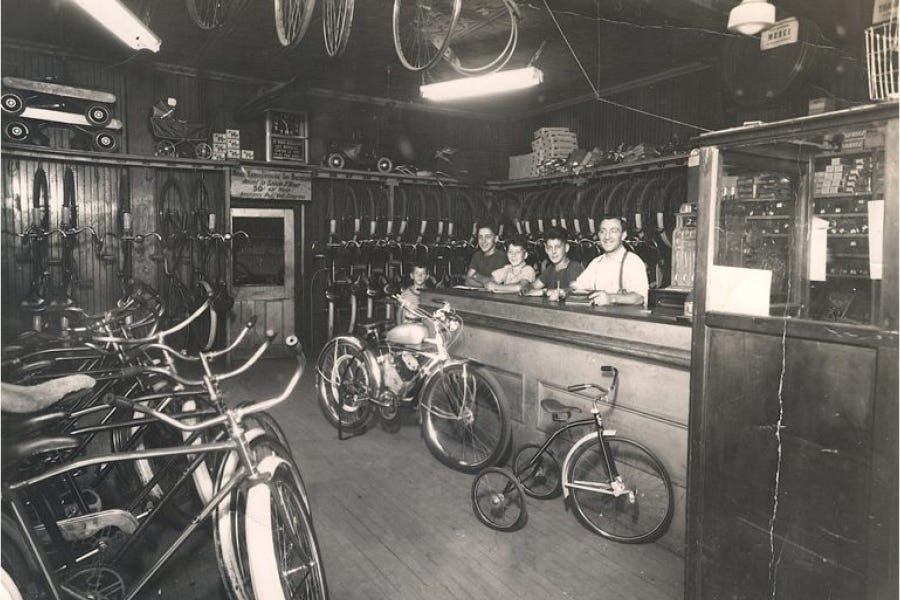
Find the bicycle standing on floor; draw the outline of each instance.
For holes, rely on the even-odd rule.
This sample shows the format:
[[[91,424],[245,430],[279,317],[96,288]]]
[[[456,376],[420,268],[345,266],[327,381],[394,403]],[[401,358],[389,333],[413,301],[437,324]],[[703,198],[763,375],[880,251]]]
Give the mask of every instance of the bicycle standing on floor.
[[[472,503],[476,516],[489,527],[500,530],[514,530],[523,526],[527,519],[524,495],[546,500],[562,493],[582,524],[595,533],[614,541],[624,543],[643,543],[655,541],[667,531],[674,512],[674,494],[669,476],[659,459],[643,445],[604,427],[600,406],[605,402],[614,406],[619,372],[613,366],[602,366],[601,372],[612,379],[608,388],[591,382],[567,387],[569,392],[581,392],[592,388],[600,393],[592,398],[591,418],[568,421],[572,414],[581,411],[578,407],[565,405],[554,399],[543,399],[540,406],[556,420],[567,422],[540,446],[531,444],[522,447],[514,457],[512,470],[491,466],[478,474],[472,485]],[[573,428],[593,424],[594,430],[575,441],[567,453],[561,468],[550,448],[554,442]]]

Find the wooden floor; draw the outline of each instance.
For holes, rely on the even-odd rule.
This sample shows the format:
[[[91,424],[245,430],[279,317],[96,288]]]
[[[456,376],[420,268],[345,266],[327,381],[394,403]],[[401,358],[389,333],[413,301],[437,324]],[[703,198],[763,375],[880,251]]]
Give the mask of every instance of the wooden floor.
[[[285,429],[307,486],[331,595],[334,600],[453,600],[462,598],[536,600],[563,598],[650,600],[683,598],[683,559],[657,544],[632,546],[607,541],[585,530],[564,507],[561,499],[542,501],[528,499],[529,523],[516,533],[495,532],[478,522],[469,503],[473,476],[449,470],[431,457],[414,422],[407,423],[397,434],[388,433],[377,427],[357,438],[341,441],[317,408],[310,368],[294,395],[273,413]],[[217,598],[223,593],[212,553],[186,551],[183,555],[201,566],[175,569],[162,576],[147,598]],[[241,381],[228,385],[227,394],[235,401],[275,394],[289,377],[292,365],[286,359],[261,362]]]

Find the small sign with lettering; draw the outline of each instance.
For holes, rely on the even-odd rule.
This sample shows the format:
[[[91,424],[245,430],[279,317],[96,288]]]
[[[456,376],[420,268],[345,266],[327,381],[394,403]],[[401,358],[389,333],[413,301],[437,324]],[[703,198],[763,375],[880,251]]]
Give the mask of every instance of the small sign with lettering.
[[[896,19],[898,15],[898,11],[897,0],[875,0],[873,10],[873,17],[872,24],[878,24],[892,19]]]
[[[261,168],[242,167],[232,170],[231,179],[231,196],[239,198],[302,201],[311,201],[311,178],[309,173]]]
[[[799,38],[799,23],[796,17],[792,17],[777,22],[770,28],[761,33],[760,42],[760,50],[764,51],[797,42]]]

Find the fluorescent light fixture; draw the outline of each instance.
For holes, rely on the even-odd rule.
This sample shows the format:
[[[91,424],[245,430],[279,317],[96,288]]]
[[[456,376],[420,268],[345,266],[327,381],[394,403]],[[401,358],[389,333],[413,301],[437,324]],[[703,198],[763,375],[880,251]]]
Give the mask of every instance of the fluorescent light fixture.
[[[119,0],[71,0],[127,45],[136,50],[148,49],[153,52],[158,52],[161,44],[160,39],[133,13]]]
[[[535,86],[543,82],[543,72],[532,65],[524,68],[503,71],[475,77],[469,77],[419,86],[423,98],[436,101],[461,99],[503,93]]]
[[[765,0],[742,0],[741,4],[733,8],[730,13],[727,27],[729,31],[739,33],[750,36],[755,35],[775,24],[776,10],[774,5],[770,4]]]

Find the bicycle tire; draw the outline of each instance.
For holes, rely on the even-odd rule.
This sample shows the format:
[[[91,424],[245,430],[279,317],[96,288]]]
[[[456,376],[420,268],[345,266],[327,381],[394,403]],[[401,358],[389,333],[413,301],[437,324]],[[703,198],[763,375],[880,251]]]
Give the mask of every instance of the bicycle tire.
[[[561,467],[553,454],[549,449],[535,459],[535,455],[541,446],[537,444],[525,444],[515,455],[513,461],[513,471],[521,484],[526,494],[537,499],[551,499],[559,496],[562,492],[561,473]],[[530,464],[533,459],[535,464]]]
[[[164,313],[161,319],[160,329],[166,330],[184,321],[191,314],[192,300],[189,292],[177,277],[167,277],[168,283],[164,298]],[[192,327],[188,326],[166,337],[165,343],[174,349],[179,351],[191,348],[192,340]],[[208,312],[213,310],[209,308]]]
[[[674,510],[674,499],[671,481],[661,462],[644,446],[628,438],[610,437],[605,438],[620,476],[625,485],[636,492],[633,496],[628,494],[619,497],[572,487],[574,482],[609,482],[608,471],[595,434],[590,434],[574,445],[567,459],[565,486],[570,489],[569,498],[580,522],[590,530],[605,538],[622,543],[645,543],[655,541],[666,532],[671,522]]]
[[[500,531],[513,531],[521,528],[527,521],[527,512],[525,499],[522,486],[513,473],[507,469],[498,467],[487,467],[478,473],[472,484],[471,493],[471,500],[473,509],[478,519],[490,528]]]
[[[371,405],[367,400],[371,392],[372,376],[362,357],[363,343],[356,338],[342,336],[329,341],[320,353],[316,366],[316,380],[317,396],[320,408],[327,421],[333,426],[352,434],[363,433],[371,423],[375,415]]]
[[[348,44],[352,28],[355,0],[323,0],[322,11],[323,34],[327,55],[333,58],[339,58],[344,52]]]
[[[201,29],[206,30],[212,30],[220,28],[223,26],[228,16],[228,6],[229,0],[186,0],[186,7],[189,14],[195,25]]]
[[[514,54],[517,46],[519,15],[517,5],[511,0],[501,0],[508,14],[510,23],[509,35],[502,51],[489,61],[474,67],[466,67],[452,49],[452,44],[448,45],[447,50],[441,55],[444,59],[455,71],[464,76],[471,76],[482,75],[496,72],[504,68]]]
[[[296,47],[304,36],[311,21],[316,2],[315,0],[274,0],[274,12],[277,38],[283,47]]]
[[[449,13],[450,20],[444,31],[437,35],[429,37],[424,29],[426,25],[435,26],[434,17],[428,13],[434,9],[433,4],[441,0],[393,0],[392,32],[395,51],[402,65],[409,70],[419,72],[427,70],[434,66],[444,53],[448,46],[460,14],[462,0],[453,0]],[[410,47],[404,48],[404,41],[408,41]],[[402,36],[401,28],[408,34]],[[436,38],[438,43],[433,43]]]
[[[495,464],[506,450],[510,436],[510,422],[500,386],[488,371],[469,363],[459,362],[445,365],[427,381],[420,394],[421,426],[426,445],[431,453],[442,463],[461,472],[474,473],[483,468]]]
[[[328,599],[327,586],[317,539],[310,514],[300,492],[301,483],[296,480],[287,460],[276,456],[263,458],[259,466],[260,472],[271,476],[268,480],[254,485],[247,492],[243,524],[243,534],[246,538],[248,567],[256,599],[277,600],[300,598],[305,599]],[[287,556],[286,550],[291,550],[291,556]]]
[[[193,346],[192,351],[197,350],[205,352],[211,350],[214,346],[217,335],[218,321],[218,313],[211,305],[208,310],[189,325],[190,331],[190,337]],[[189,308],[190,313],[196,310],[205,302],[213,297],[213,288],[205,279],[199,279],[195,285],[195,290]]]
[[[168,178],[162,185],[158,198],[158,230],[162,236],[164,245],[171,249],[181,244],[186,228],[186,217],[184,213],[184,197],[180,183],[175,178]]]
[[[246,486],[239,486],[232,494],[224,499],[216,509],[213,520],[213,535],[216,555],[223,584],[232,600],[255,600],[246,560],[246,539],[241,534],[242,508],[246,501]],[[309,501],[299,468],[291,457],[289,449],[261,428],[247,427],[245,438],[257,463],[270,454],[286,459],[291,468],[295,479],[299,484],[304,504],[309,511]],[[230,479],[240,464],[237,452],[230,452],[220,464],[216,479],[216,489],[221,489]],[[245,417],[244,422],[246,425],[250,417],[263,413],[254,413]]]

